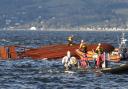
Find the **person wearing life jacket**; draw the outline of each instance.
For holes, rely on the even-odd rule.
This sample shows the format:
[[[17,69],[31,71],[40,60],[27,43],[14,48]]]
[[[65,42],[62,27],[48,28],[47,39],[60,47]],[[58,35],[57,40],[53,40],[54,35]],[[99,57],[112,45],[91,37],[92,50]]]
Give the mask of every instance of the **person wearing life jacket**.
[[[96,61],[98,57],[98,53],[97,53],[93,50],[92,49],[93,54],[92,59],[93,57],[93,63],[94,61],[93,66],[94,68],[96,65]]]
[[[87,46],[85,45],[83,45],[83,49],[77,49],[76,52],[77,54],[80,58],[80,64],[82,68],[87,68],[89,64],[87,56]]]
[[[75,57],[71,57],[71,55],[70,51],[67,51],[67,55],[62,58],[62,63],[64,66],[65,70],[68,70],[72,68],[72,67],[76,67],[77,65],[77,59]]]
[[[84,41],[85,40],[81,40],[80,47],[79,45],[79,50],[84,53],[87,53],[87,46]]]
[[[84,44],[84,40],[81,40],[79,48],[80,50]]]
[[[102,68],[103,58],[104,57],[102,48],[101,48],[95,52],[98,53],[98,56],[96,60],[96,68]]]
[[[95,52],[96,55],[98,55],[95,57],[96,58],[96,65],[95,64],[96,68],[101,68],[102,67],[102,63],[103,63],[103,49],[102,50],[101,43],[98,43],[98,46],[96,47]],[[97,58],[96,57],[97,57]]]
[[[102,62],[103,60],[102,67],[103,68],[107,68],[108,66],[108,59],[109,61],[108,57],[108,53],[104,52],[103,52],[102,56],[103,56]]]
[[[95,50],[96,51],[100,52],[101,44],[102,43],[98,43],[98,45]]]
[[[73,44],[73,37],[75,36],[72,35],[67,38],[68,44],[68,46],[72,46]]]

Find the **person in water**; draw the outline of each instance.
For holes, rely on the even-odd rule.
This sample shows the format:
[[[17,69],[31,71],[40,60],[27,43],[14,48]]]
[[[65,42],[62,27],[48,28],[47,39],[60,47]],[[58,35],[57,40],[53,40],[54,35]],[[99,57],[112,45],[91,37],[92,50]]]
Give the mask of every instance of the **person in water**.
[[[73,44],[73,37],[75,36],[72,35],[67,38],[68,44],[68,46],[72,46]]]
[[[102,64],[104,61],[104,56],[103,52],[104,54],[103,49],[101,46],[101,44],[100,42],[96,48],[95,52],[97,53],[98,57],[96,59],[96,68],[102,68]]]
[[[80,58],[80,64],[82,68],[86,69],[89,65],[89,64],[87,56],[87,46],[86,45],[82,45],[84,46],[80,49],[77,49],[76,52],[77,54]]]
[[[62,64],[64,65],[64,69],[67,70],[73,69],[72,68],[77,66],[78,64],[77,59],[74,57],[72,57],[70,51],[67,51],[67,55],[62,58]]]

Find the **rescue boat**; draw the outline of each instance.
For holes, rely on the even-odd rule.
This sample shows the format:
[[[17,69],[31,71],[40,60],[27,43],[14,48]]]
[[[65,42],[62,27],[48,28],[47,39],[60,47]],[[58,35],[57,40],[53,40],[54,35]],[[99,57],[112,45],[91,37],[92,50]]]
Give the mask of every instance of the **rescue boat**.
[[[124,64],[120,64],[120,65],[108,68],[103,68],[102,67],[101,72],[106,73],[118,74],[123,73],[128,73],[128,63]]]
[[[75,72],[80,73],[85,73],[89,71],[91,71],[95,73],[101,75],[99,74],[105,73],[118,74],[123,74],[128,73],[128,63],[124,63],[117,65],[113,65],[113,67],[109,67],[98,69],[94,69],[94,68],[86,70],[84,69],[76,69],[69,71],[65,71],[68,73],[77,73]]]
[[[118,54],[113,54],[113,51],[111,52],[106,53],[107,60],[109,61],[118,62],[121,60],[121,56],[117,53]],[[88,60],[92,60],[93,58],[94,52],[92,51],[88,51],[87,54]]]

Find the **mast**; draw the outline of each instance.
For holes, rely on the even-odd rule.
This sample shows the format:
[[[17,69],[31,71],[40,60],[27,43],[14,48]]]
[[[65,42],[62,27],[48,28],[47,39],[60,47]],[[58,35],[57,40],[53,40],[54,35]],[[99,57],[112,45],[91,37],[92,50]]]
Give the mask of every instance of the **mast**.
[[[125,33],[122,33],[121,41],[119,45],[119,49],[121,50],[126,48],[126,43],[127,39],[125,39]]]

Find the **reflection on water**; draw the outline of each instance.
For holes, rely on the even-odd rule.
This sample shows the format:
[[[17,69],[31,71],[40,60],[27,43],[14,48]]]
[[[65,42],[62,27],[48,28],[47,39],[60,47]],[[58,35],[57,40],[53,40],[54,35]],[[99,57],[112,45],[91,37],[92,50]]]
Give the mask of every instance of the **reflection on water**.
[[[0,63],[0,88],[3,89],[52,89],[64,89],[62,88],[69,89],[127,89],[128,85],[127,86],[128,78],[127,80],[128,76],[127,74],[119,74],[121,75],[113,74],[105,74],[99,75],[91,71],[80,73],[81,72],[71,73],[66,73],[63,71],[63,67],[60,60],[53,61],[41,60],[24,59],[22,60],[14,60],[16,61],[10,60],[1,60]],[[72,33],[75,37],[75,42],[79,42],[81,38],[82,39],[83,39],[87,42],[91,43],[96,42],[94,43],[103,42],[110,43],[115,46],[117,47],[118,46],[117,41],[117,35],[118,35],[122,34],[118,32],[117,33],[113,32],[67,32],[43,32],[17,31],[13,32],[13,31],[10,32],[2,31],[0,37],[0,39],[2,39],[9,40],[9,42],[4,41],[5,42],[4,44],[2,40],[0,44],[5,45],[16,44],[20,45],[24,45],[33,47],[37,47],[48,44],[62,43],[66,43],[66,37]],[[126,35],[127,37],[127,32]]]

